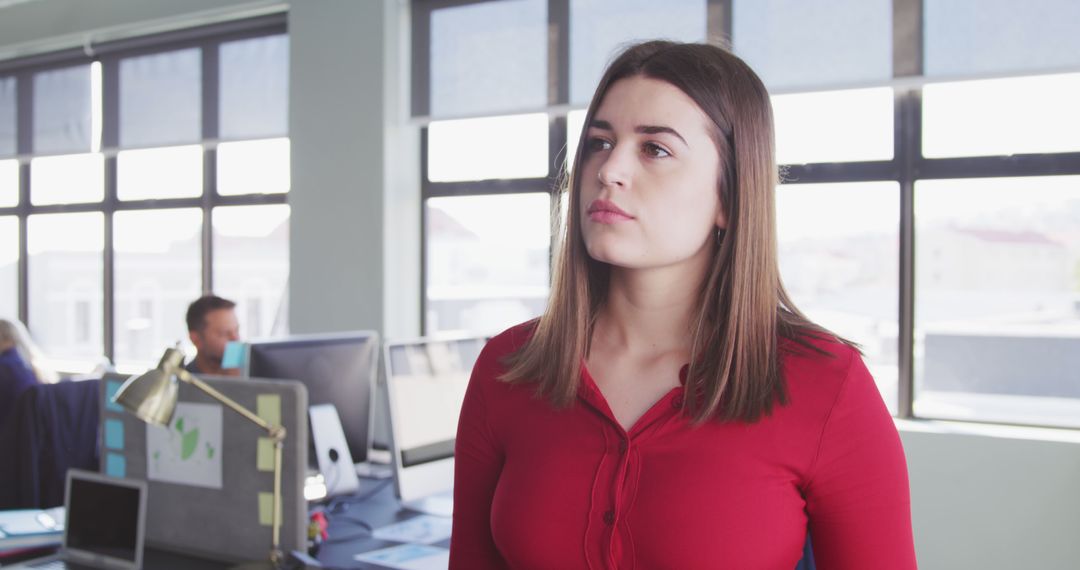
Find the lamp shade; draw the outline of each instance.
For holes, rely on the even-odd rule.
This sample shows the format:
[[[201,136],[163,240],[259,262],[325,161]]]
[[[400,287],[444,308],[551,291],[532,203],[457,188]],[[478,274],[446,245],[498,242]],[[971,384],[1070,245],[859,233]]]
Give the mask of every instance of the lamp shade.
[[[168,349],[157,367],[141,375],[131,377],[122,385],[113,398],[113,402],[118,404],[145,422],[158,425],[166,425],[171,421],[178,399],[178,382],[174,373],[183,360],[183,353],[174,349]]]

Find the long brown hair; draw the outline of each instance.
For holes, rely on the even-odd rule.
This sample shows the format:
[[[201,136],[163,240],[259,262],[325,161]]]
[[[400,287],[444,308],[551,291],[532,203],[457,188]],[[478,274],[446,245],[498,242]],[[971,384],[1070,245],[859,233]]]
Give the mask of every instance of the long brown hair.
[[[709,419],[754,421],[771,412],[774,401],[786,403],[787,397],[779,362],[778,337],[786,337],[810,348],[805,336],[835,337],[810,321],[795,308],[781,284],[777,259],[774,195],[779,180],[775,156],[772,112],[768,93],[758,76],[738,57],[715,45],[650,41],[629,47],[608,66],[589,105],[569,182],[561,191],[569,190],[569,213],[560,231],[560,247],[554,261],[552,289],[546,310],[536,323],[530,340],[506,359],[507,371],[501,379],[514,383],[537,383],[537,393],[559,408],[570,406],[576,399],[583,360],[588,353],[594,322],[607,293],[610,266],[592,259],[585,249],[579,218],[581,179],[577,176],[588,152],[586,137],[594,115],[611,86],[621,79],[638,76],[665,81],[687,94],[712,121],[711,131],[720,159],[718,190],[728,226],[721,232],[708,275],[701,285],[699,310],[691,323],[691,357],[685,387],[684,412],[697,423]]]

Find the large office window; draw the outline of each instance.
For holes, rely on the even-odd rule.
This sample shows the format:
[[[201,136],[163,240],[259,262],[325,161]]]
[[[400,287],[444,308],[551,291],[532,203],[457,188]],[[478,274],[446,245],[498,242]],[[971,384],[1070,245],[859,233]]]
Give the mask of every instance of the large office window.
[[[123,371],[152,365],[164,348],[180,341],[190,350],[184,318],[187,304],[207,290],[237,300],[243,335],[285,331],[282,310],[288,266],[288,237],[289,144],[287,128],[288,39],[282,15],[94,46],[90,56],[82,49],[0,64],[0,315],[25,320],[34,336],[60,371],[80,373],[109,360]]]
[[[18,263],[20,247],[19,230],[19,219],[14,216],[0,216],[0,315],[16,315],[18,311]]]
[[[777,190],[778,241],[782,278],[796,305],[822,325],[859,345],[889,407],[900,416],[1080,427],[1080,393],[1071,373],[1080,363],[1080,241],[1075,229],[1080,215],[1080,115],[1074,102],[1080,95],[1074,4],[1065,0],[1038,0],[1038,8],[1020,12],[1006,0],[685,0],[663,3],[568,0],[426,0],[413,3],[413,118],[422,128],[424,332],[467,329],[487,332],[525,319],[543,310],[550,244],[543,244],[542,219],[554,224],[567,205],[540,198],[555,189],[578,144],[585,109],[603,67],[622,45],[647,38],[725,41],[759,73],[772,95],[781,183]],[[471,42],[454,39],[466,35],[506,48],[477,53]],[[492,88],[486,78],[502,75],[509,81]],[[528,56],[507,62],[513,48]],[[546,20],[548,35],[534,31]],[[508,216],[518,223],[500,227]]]

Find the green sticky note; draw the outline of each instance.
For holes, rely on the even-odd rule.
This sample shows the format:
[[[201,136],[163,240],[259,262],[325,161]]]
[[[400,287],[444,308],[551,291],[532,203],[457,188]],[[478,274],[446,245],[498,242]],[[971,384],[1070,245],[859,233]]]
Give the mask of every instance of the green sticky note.
[[[274,467],[274,444],[273,439],[259,437],[257,447],[257,469],[260,471],[273,471]]]
[[[265,421],[273,425],[281,425],[281,400],[280,395],[274,394],[261,394],[257,396],[257,415]]]
[[[272,513],[273,511],[273,493],[265,492],[259,492],[258,498],[259,524],[263,526],[273,526],[273,521]]]

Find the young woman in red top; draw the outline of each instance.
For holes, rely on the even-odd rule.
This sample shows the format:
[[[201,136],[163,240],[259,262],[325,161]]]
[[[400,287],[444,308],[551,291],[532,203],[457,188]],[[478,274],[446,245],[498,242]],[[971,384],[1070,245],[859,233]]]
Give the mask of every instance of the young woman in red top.
[[[896,428],[856,348],[807,320],[792,304],[780,282],[776,253],[774,193],[778,181],[769,95],[747,64],[720,47],[650,41],[627,49],[609,66],[589,107],[568,190],[570,203],[547,311],[537,320],[513,328],[494,338],[479,357],[463,404],[456,447],[455,500],[451,568],[792,569],[801,558],[808,529],[821,570],[915,569],[906,463]]]

